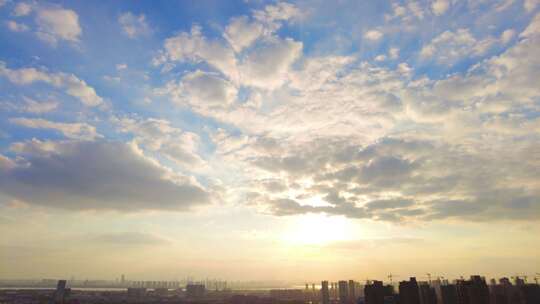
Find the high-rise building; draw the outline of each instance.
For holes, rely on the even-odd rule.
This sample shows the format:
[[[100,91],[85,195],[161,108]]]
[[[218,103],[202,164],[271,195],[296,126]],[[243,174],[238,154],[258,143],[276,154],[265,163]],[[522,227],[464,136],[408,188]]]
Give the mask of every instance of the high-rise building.
[[[384,289],[383,282],[381,281],[373,281],[369,284],[365,285],[364,290],[364,298],[365,304],[384,304],[385,291]]]
[[[347,281],[339,281],[338,284],[338,288],[339,302],[342,304],[348,303],[349,294],[348,291],[348,285]]]
[[[63,304],[65,299],[68,295],[69,291],[69,289],[66,289],[67,280],[60,280],[57,282],[57,286],[54,295],[54,303],[57,304]]]
[[[418,284],[415,277],[411,277],[409,281],[401,281],[399,284],[399,296],[400,304],[420,304],[419,295]]]
[[[321,284],[321,290],[322,304],[329,304],[330,302],[330,297],[328,285],[328,281],[322,281]]]
[[[191,283],[186,285],[186,296],[189,298],[199,298],[204,296],[206,292],[206,289],[204,284],[193,284]]]
[[[424,282],[419,284],[419,293],[420,303],[423,304],[437,304],[437,299],[435,289],[428,284],[427,282]]]
[[[489,304],[489,290],[484,278],[477,275],[473,276],[472,275],[470,280],[458,280],[456,285],[457,295],[457,304]]]
[[[348,292],[349,300],[351,303],[355,303],[357,298],[356,291],[356,285],[354,280],[349,280],[348,283]]]

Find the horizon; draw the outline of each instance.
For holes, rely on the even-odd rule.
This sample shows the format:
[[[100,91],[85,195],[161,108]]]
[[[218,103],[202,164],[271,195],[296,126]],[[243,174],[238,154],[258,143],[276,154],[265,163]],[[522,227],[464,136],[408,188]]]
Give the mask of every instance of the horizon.
[[[386,278],[390,273],[407,277],[417,274],[457,278],[479,273],[489,279],[527,274],[530,280],[540,272],[540,1],[533,0],[265,1],[116,1],[112,2],[0,0],[0,167],[0,278],[115,278],[122,274],[132,278],[212,277],[230,281],[290,280]]]

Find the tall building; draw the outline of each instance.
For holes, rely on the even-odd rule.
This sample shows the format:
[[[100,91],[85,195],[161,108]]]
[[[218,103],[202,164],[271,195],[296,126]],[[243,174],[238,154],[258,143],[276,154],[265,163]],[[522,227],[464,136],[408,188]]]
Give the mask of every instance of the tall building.
[[[199,298],[204,296],[206,292],[206,289],[204,284],[193,284],[191,283],[186,285],[186,296],[189,298]]]
[[[456,285],[457,295],[457,304],[489,304],[489,290],[484,278],[477,275],[473,276],[472,275],[470,280],[458,280]]]
[[[409,281],[401,281],[399,284],[399,296],[400,304],[420,304],[418,285],[418,284],[415,277],[411,277]]]
[[[53,299],[55,304],[63,304],[65,300],[69,293],[69,289],[66,289],[67,280],[60,280],[57,282],[57,286],[54,295]]]
[[[339,281],[338,284],[338,288],[339,302],[342,304],[348,303],[349,294],[348,291],[348,285],[347,281]]]
[[[523,304],[527,304],[540,303],[540,285],[536,284],[525,284],[518,287],[519,288]]]
[[[419,284],[419,293],[420,303],[423,304],[437,304],[437,299],[435,289],[428,284],[427,282],[424,282]]]
[[[322,304],[329,304],[330,302],[330,297],[328,285],[328,281],[322,281],[321,284],[321,290]]]
[[[349,301],[355,304],[357,297],[355,290],[356,292],[356,285],[354,280],[349,280],[348,283],[348,291]]]
[[[382,281],[372,281],[371,284],[366,284],[364,288],[364,298],[365,304],[384,304],[385,290],[384,286]]]

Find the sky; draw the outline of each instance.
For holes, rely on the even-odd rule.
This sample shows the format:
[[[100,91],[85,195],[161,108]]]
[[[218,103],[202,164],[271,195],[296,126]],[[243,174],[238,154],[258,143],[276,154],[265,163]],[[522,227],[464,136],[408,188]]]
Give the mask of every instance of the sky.
[[[388,274],[425,279],[426,273],[451,278],[479,273],[491,277],[540,272],[540,0],[302,1],[28,1],[0,0],[0,278],[119,278],[157,280],[210,277],[231,280],[301,280],[387,278]]]

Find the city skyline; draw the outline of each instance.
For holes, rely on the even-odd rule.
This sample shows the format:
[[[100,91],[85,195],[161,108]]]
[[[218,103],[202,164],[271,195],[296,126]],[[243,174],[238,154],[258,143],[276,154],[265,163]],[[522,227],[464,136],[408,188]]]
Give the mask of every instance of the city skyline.
[[[453,278],[479,273],[489,278],[540,273],[540,19],[540,4],[538,0],[254,1],[116,1],[112,2],[0,0],[0,279],[53,278],[131,278],[172,280],[188,276],[236,281],[310,281],[373,278],[423,276],[428,274]]]

